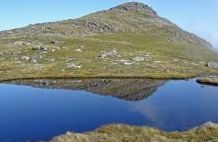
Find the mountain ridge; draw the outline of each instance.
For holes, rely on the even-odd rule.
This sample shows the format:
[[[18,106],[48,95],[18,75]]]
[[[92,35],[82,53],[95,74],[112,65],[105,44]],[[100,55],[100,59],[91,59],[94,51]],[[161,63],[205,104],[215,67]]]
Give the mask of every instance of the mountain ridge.
[[[168,28],[172,28],[183,31],[180,33],[176,33],[182,38],[186,38],[195,39],[202,43],[206,43],[208,47],[213,47],[210,43],[194,34],[184,31],[179,27],[175,24],[164,18],[159,17],[156,11],[155,12],[152,8],[145,4],[140,2],[131,2],[122,4],[106,10],[95,12],[79,18],[60,21],[32,24],[25,27],[9,30],[0,32],[0,35],[4,36],[15,33],[21,34],[23,31],[27,36],[31,36],[31,33],[46,34],[52,34],[73,35],[77,36],[82,35],[98,34],[107,33],[130,32],[137,32],[141,31],[146,30],[146,24],[150,26],[149,24],[153,25],[160,26],[160,27],[165,26]],[[100,20],[109,13],[110,14],[114,14],[114,12],[118,12],[115,15],[121,18],[122,14],[128,14],[126,13],[135,14],[133,13],[141,14],[146,17],[141,17],[140,22],[135,23],[143,25],[143,27],[140,27],[134,24],[131,28],[127,22],[126,26],[125,23],[119,24],[120,21],[112,20],[108,18],[105,20]],[[60,31],[57,26],[62,26]],[[73,23],[70,26],[65,23]],[[64,26],[68,26],[64,32]],[[51,32],[51,28],[55,32]],[[81,29],[86,29],[82,32]],[[135,15],[130,15],[131,17]],[[133,23],[135,21],[130,21]],[[80,26],[78,29],[78,25]],[[120,17],[119,12],[121,15]],[[148,21],[142,21],[147,20]]]

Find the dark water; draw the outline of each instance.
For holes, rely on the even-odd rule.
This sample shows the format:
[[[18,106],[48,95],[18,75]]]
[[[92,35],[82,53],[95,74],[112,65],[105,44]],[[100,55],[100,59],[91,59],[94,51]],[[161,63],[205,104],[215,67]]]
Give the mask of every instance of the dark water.
[[[48,83],[36,82],[30,85],[43,88],[36,88],[28,86],[4,84],[0,85],[0,142],[16,141],[21,142],[29,140],[34,141],[51,139],[54,136],[62,134],[67,131],[82,132],[92,130],[102,125],[114,123],[121,123],[135,125],[143,125],[156,127],[167,131],[180,130],[186,130],[209,121],[218,122],[218,87],[204,86],[197,84],[194,80],[184,81],[169,81],[167,82],[143,80],[139,81],[135,80],[120,81],[120,80],[105,80],[101,81],[81,81],[75,81],[68,86],[69,82],[56,82]],[[19,82],[19,84],[28,84],[28,82]],[[45,89],[53,87],[60,89]],[[71,89],[79,89],[77,90],[69,90]]]

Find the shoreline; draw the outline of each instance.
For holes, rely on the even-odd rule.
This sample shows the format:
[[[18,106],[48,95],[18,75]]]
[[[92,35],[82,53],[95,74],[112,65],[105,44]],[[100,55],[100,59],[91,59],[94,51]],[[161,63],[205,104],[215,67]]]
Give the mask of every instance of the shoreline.
[[[47,142],[61,142],[65,141],[86,142],[95,142],[97,141],[102,142],[106,142],[111,141],[118,142],[122,141],[129,142],[135,141],[136,142],[151,142],[155,141],[162,142],[173,142],[177,141],[182,142],[192,141],[195,142],[202,141],[206,142],[213,141],[217,141],[218,139],[218,124],[212,122],[208,122],[206,123],[193,128],[186,131],[179,131],[167,132],[153,127],[141,126],[133,126],[121,124],[115,124],[105,125],[98,128],[94,130],[88,132],[80,133],[66,132],[65,134],[53,137],[52,139]]]
[[[58,79],[148,79],[165,80],[184,80],[196,78],[199,76],[171,76],[173,77],[167,76],[161,76],[163,77],[157,76],[136,76],[120,75],[114,75],[106,76],[102,75],[92,76],[84,76],[76,75],[74,76],[46,76],[30,77],[23,77],[4,79],[0,79],[0,83],[3,82],[17,81],[22,80],[35,80],[40,79],[38,80],[49,79],[53,80]]]

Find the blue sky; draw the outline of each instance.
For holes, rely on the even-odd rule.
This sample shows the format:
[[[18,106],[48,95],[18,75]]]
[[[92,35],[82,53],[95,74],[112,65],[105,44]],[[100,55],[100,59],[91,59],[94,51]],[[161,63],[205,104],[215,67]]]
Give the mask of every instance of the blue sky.
[[[5,30],[25,26],[29,24],[52,21],[75,18],[82,16],[92,12],[109,8],[125,2],[130,2],[130,0],[76,0],[78,1],[72,0],[2,0],[0,3],[0,30]],[[218,48],[218,16],[217,18],[218,10],[218,0],[139,0],[149,5],[158,12],[160,16],[167,18],[186,30],[194,33],[206,39],[211,42],[214,46]]]

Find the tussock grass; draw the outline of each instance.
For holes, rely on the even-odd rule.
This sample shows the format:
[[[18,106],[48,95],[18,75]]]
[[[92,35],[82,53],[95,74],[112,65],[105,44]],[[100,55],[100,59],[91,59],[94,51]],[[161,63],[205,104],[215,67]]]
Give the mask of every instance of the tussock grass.
[[[146,127],[139,127],[124,125],[116,124],[118,125],[113,125],[103,126],[103,127],[96,130],[96,131],[79,134],[77,133],[68,132],[64,135],[53,138],[50,142],[125,142],[178,142],[214,142],[218,141],[218,128],[217,124],[214,124],[209,122],[201,126],[185,132],[167,132],[161,131],[157,129]]]

